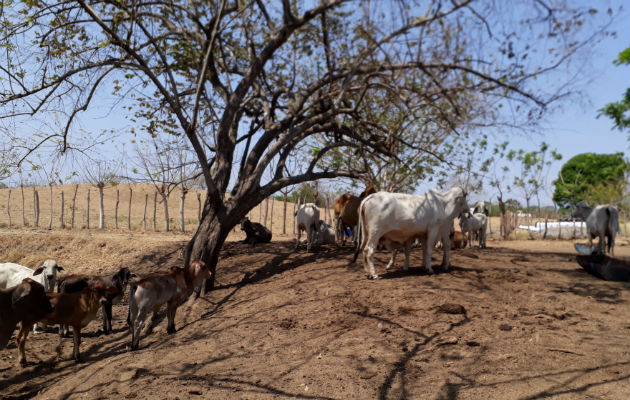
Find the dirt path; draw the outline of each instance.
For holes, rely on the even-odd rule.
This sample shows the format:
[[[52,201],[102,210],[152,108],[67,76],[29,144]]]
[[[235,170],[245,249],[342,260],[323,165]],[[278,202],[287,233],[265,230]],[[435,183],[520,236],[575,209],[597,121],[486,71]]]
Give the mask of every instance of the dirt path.
[[[164,320],[140,344],[140,350],[129,353],[124,304],[114,307],[114,334],[107,336],[99,335],[100,320],[90,324],[81,347],[85,362],[78,365],[71,361],[72,341],[47,332],[28,339],[27,354],[32,363],[24,369],[15,368],[16,345],[0,351],[0,398],[175,398],[258,399],[287,398],[320,399],[396,399],[403,398],[442,399],[629,398],[630,338],[629,284],[602,281],[585,274],[575,261],[571,242],[489,242],[490,249],[454,251],[452,269],[429,276],[420,268],[411,268],[409,275],[402,272],[402,256],[390,272],[383,271],[389,255],[379,252],[377,270],[385,278],[377,281],[366,280],[362,265],[348,265],[352,249],[323,248],[316,253],[294,252],[292,242],[277,242],[252,248],[236,243],[227,244],[220,261],[216,291],[179,309],[176,334],[166,335]],[[25,254],[44,249],[77,270],[86,264],[101,264],[104,271],[123,263],[141,273],[181,263],[180,249],[184,242],[172,241],[131,243],[120,238],[90,240],[58,249],[60,239],[0,234],[0,254]],[[420,252],[415,249],[411,265],[420,265]],[[628,254],[628,245],[621,245],[617,254]],[[438,252],[433,263],[435,270],[442,255]]]

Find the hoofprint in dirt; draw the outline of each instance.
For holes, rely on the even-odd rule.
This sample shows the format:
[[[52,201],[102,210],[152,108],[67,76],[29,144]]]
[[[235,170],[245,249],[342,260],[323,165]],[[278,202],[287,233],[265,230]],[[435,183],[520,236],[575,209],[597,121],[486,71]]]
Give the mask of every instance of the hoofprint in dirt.
[[[382,252],[377,255],[377,269],[384,279],[367,281],[362,264],[349,265],[353,249],[325,247],[314,253],[293,252],[294,242],[286,241],[251,247],[238,243],[227,243],[222,253],[215,291],[179,308],[176,333],[167,336],[163,320],[135,352],[128,352],[129,336],[125,321],[126,303],[114,307],[114,334],[98,335],[99,321],[89,324],[81,348],[85,363],[71,362],[72,342],[51,332],[30,337],[26,349],[32,364],[23,369],[15,367],[15,344],[0,352],[0,398],[176,398],[259,399],[282,398],[327,399],[371,398],[516,399],[551,398],[588,398],[625,399],[629,398],[630,358],[628,343],[630,290],[627,283],[607,282],[590,276],[577,264],[570,242],[488,242],[489,249],[454,250],[451,270],[443,272],[437,267],[442,254],[434,254],[436,275],[427,275],[422,268],[411,268],[409,275],[402,272],[402,258],[388,273],[384,269],[390,254]],[[28,249],[45,248],[62,261],[58,253],[68,251],[68,264],[73,256],[87,264],[106,264],[104,273],[122,263],[141,273],[180,265],[182,242],[137,239],[138,250],[128,238],[92,238],[69,251],[53,234],[45,240],[30,236],[0,236],[0,242],[11,238],[11,252],[28,254]],[[421,264],[419,249],[412,251],[412,266]],[[620,248],[620,254],[628,254],[628,245]],[[103,253],[111,253],[112,263]]]

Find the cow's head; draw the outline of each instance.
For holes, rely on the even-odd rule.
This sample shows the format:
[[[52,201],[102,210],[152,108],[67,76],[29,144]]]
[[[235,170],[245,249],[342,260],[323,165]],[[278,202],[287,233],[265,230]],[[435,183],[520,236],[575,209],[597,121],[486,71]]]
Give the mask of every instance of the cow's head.
[[[56,282],[57,272],[65,271],[62,266],[58,265],[56,261],[50,259],[45,261],[42,265],[33,272],[33,275],[45,274],[43,279],[45,291],[48,292],[53,292]]]
[[[573,219],[574,218],[578,217],[579,218],[586,219],[586,218],[590,213],[592,209],[592,207],[588,205],[587,201],[582,200],[576,204],[574,209],[571,215]]]
[[[129,283],[130,279],[137,275],[131,273],[129,269],[126,267],[121,267],[117,273],[115,274],[113,278],[114,282],[118,282],[122,287],[124,287]]]
[[[21,315],[28,315],[36,319],[40,318],[54,311],[44,288],[41,284],[29,278],[25,278],[14,290],[12,296],[12,308]]]
[[[107,301],[107,294],[115,294],[119,291],[116,287],[110,286],[106,286],[100,282],[96,282],[92,287],[87,287],[83,289],[83,293],[90,292],[90,290],[93,297],[91,297],[95,300],[101,305],[105,305]]]
[[[246,231],[251,228],[251,222],[246,216],[241,222],[240,227],[242,231]]]

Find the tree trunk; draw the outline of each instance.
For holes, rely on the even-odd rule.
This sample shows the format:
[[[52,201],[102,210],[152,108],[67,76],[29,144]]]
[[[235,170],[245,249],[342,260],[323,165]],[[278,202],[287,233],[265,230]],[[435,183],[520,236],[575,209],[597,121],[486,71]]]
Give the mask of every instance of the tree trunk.
[[[163,205],[164,209],[165,221],[165,231],[168,232],[169,232],[169,218],[168,203],[168,199],[166,195],[162,195]]]
[[[185,199],[188,189],[183,187],[182,187],[181,191],[180,212],[180,231],[182,232],[186,231],[185,230],[184,211]]]
[[[104,194],[103,192],[104,186],[99,185],[98,187],[99,197],[99,229],[104,229],[104,218],[105,220],[104,211]]]
[[[22,183],[21,185],[21,189],[22,207],[22,218],[24,228],[26,226],[25,209],[25,204],[24,187]]]
[[[33,191],[34,191],[33,195],[34,199],[34,227],[38,228],[39,224],[39,198],[37,190],[34,187]]]
[[[157,190],[154,194],[153,211],[153,231],[156,232],[157,230],[157,226],[156,217],[157,213],[156,209],[157,205],[157,197],[158,193]]]
[[[118,216],[119,198],[119,189],[116,190],[116,194],[115,211],[115,229],[118,229]]]
[[[53,214],[53,186],[51,185],[49,185],[50,199],[50,214],[49,221],[48,230],[52,230]]]
[[[548,215],[545,215],[545,228],[543,236],[543,240],[546,239],[548,227]]]
[[[287,207],[287,196],[286,191],[283,195],[283,223],[282,234],[285,235],[286,235],[286,227]]]
[[[143,216],[142,225],[143,223],[143,230],[145,230],[145,232],[147,228],[146,223],[146,218],[148,202],[148,193],[146,193],[145,196],[145,202]]]
[[[64,213],[64,208],[65,204],[64,197],[64,193],[65,192],[61,191],[60,196],[61,205],[60,210],[60,226],[63,230],[65,228]]]
[[[128,230],[131,230],[131,213],[132,203],[133,189],[130,185],[129,189],[130,197],[129,195],[128,212]]]
[[[87,204],[86,221],[86,225],[87,229],[90,229],[90,188],[88,188],[87,197]]]
[[[500,233],[501,237],[505,240],[507,238],[507,234],[508,230],[507,228],[508,222],[506,218],[506,208],[505,204],[502,199],[502,196],[497,196],[500,214]]]
[[[241,202],[236,210],[229,215],[225,207],[221,201],[219,204],[211,204],[210,199],[207,197],[204,204],[204,209],[201,222],[198,227],[193,237],[187,245],[184,251],[184,260],[185,268],[188,268],[191,261],[198,260],[203,260],[213,275],[206,281],[203,290],[206,294],[213,288],[216,277],[216,267],[220,251],[232,228],[236,226],[253,206],[249,206]]]
[[[75,220],[76,200],[77,195],[79,186],[78,183],[76,186],[75,184],[75,189],[72,201],[72,207],[71,224],[71,228],[74,229]]]
[[[258,205],[258,223],[261,223],[262,219],[262,205],[260,202]]]
[[[12,223],[11,219],[10,204],[11,193],[11,189],[10,188],[8,192],[7,205],[8,223],[9,228],[11,227]]]

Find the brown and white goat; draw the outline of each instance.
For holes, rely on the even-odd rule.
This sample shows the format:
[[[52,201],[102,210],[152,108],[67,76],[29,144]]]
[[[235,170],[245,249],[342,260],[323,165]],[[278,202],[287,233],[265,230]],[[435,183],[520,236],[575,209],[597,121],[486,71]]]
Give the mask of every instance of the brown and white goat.
[[[188,270],[176,267],[167,272],[154,273],[138,279],[133,279],[130,283],[129,312],[132,335],[131,350],[136,350],[139,345],[140,334],[150,311],[154,314],[160,309],[163,304],[167,303],[167,317],[168,321],[167,332],[172,333],[176,332],[175,324],[175,316],[177,308],[188,299],[196,287],[202,284],[204,280],[210,277],[211,273],[203,261],[199,260],[190,263]]]

